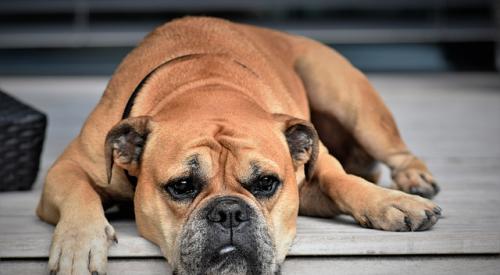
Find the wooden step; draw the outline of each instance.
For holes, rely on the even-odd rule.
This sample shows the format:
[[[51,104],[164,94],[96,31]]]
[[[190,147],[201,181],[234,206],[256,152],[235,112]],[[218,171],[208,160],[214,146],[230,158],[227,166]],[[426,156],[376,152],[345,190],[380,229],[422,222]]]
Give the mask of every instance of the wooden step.
[[[343,274],[366,274],[370,273],[393,274],[403,270],[410,273],[455,274],[493,273],[499,269],[500,241],[500,127],[498,120],[500,116],[500,77],[496,74],[442,74],[438,75],[373,75],[369,76],[395,115],[404,137],[411,148],[425,159],[441,185],[442,191],[435,200],[443,209],[444,216],[432,230],[423,232],[398,233],[364,229],[355,224],[351,218],[342,216],[335,219],[299,217],[297,237],[289,253],[290,258],[284,268],[286,274],[303,274],[316,271],[320,274],[333,270]],[[84,119],[98,99],[106,83],[106,78],[54,78],[0,78],[2,88],[21,99],[49,113],[49,125],[47,142],[43,155],[42,170],[46,170],[73,136],[77,134]],[[38,220],[33,213],[39,198],[42,180],[40,178],[33,191],[0,193],[0,274],[38,274],[44,271],[53,227]],[[139,236],[132,220],[112,220],[120,242],[110,248],[110,273],[145,274],[139,271],[147,269],[150,274],[158,274],[168,270],[157,247]],[[385,169],[383,184],[389,185],[388,173]]]

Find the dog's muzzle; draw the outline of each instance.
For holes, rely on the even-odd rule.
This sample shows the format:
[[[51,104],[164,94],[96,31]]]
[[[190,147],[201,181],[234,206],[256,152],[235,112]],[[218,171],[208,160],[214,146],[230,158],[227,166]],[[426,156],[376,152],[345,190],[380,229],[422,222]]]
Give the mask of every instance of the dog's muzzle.
[[[228,196],[213,198],[199,210],[193,213],[184,227],[179,237],[180,247],[180,266],[176,271],[180,274],[271,274],[276,271],[274,246],[269,233],[268,228],[262,213],[238,197]]]

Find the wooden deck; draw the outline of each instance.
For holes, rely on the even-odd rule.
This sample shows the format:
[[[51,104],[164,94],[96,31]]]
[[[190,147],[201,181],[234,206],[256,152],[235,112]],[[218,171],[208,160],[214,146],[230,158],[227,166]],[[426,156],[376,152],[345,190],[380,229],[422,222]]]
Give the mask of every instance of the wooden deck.
[[[284,274],[302,274],[314,272],[321,274],[412,274],[420,273],[439,274],[500,274],[500,74],[422,74],[410,75],[378,74],[369,76],[393,112],[409,147],[426,161],[442,187],[436,201],[443,209],[444,216],[432,230],[424,232],[398,233],[364,229],[358,226],[348,217],[340,217],[334,220],[299,217],[297,237],[284,267]],[[106,77],[8,78],[0,78],[0,87],[49,114],[49,128],[43,156],[40,178],[32,191],[0,193],[0,274],[45,274],[49,246],[53,227],[38,220],[34,214],[42,184],[43,174],[68,143],[78,132],[84,120],[97,101],[106,84]],[[169,270],[157,247],[138,236],[133,221],[114,219],[112,223],[117,231],[119,243],[110,249],[109,274],[165,274]],[[382,183],[387,186],[390,181],[385,169]]]

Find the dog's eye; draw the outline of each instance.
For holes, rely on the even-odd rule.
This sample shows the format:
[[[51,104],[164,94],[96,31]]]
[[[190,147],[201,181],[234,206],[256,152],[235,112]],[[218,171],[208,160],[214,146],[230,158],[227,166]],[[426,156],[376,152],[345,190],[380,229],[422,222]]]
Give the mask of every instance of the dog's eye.
[[[195,184],[192,178],[188,177],[189,178],[182,178],[173,180],[165,186],[166,191],[175,199],[179,200],[191,198],[194,198],[198,192],[198,189]]]
[[[269,197],[273,195],[281,182],[280,181],[277,177],[270,175],[265,175],[260,177],[259,177],[254,184],[252,184],[251,188],[251,192],[257,197]]]

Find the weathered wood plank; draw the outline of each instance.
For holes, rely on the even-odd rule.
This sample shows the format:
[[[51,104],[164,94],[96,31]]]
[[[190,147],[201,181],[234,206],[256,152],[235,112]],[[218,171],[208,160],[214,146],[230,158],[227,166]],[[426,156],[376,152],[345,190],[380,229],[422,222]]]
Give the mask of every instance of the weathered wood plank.
[[[442,192],[435,200],[444,208],[444,217],[433,230],[427,232],[407,233],[384,232],[360,228],[347,218],[331,220],[300,217],[298,224],[298,235],[289,255],[351,255],[500,253],[500,154],[500,79],[497,74],[481,75],[467,74],[463,75],[374,75],[370,77],[395,115],[406,141],[414,151],[425,159],[442,186]],[[79,130],[85,118],[98,100],[106,84],[106,78],[59,77],[55,78],[0,78],[0,86],[25,101],[47,112],[50,119],[46,146],[43,153],[42,170],[45,171]],[[33,192],[0,194],[0,258],[31,257],[46,257],[53,227],[38,221],[34,215],[34,209],[38,200],[42,180],[38,179]],[[158,248],[138,236],[133,221],[115,221],[113,223],[119,233],[120,243],[110,249],[110,257],[160,257]],[[386,171],[382,180],[387,184],[389,179]]]
[[[490,162],[468,162],[464,161],[454,162],[433,160],[429,163],[434,167],[442,182],[443,191],[436,200],[444,208],[444,217],[432,231],[413,233],[391,233],[364,229],[352,224],[352,220],[346,219],[329,220],[306,218],[299,218],[298,235],[290,254],[295,255],[336,255],[359,254],[379,254],[472,253],[500,253],[498,228],[500,228],[500,213],[496,210],[500,208],[500,187],[497,176],[500,169],[500,163],[495,160]],[[0,247],[11,247],[7,250],[0,250],[0,257],[46,257],[53,227],[38,221],[34,216],[34,209],[39,198],[38,192],[16,192],[0,194]],[[121,244],[110,251],[110,256],[160,256],[158,249],[138,236],[132,221],[112,221],[118,232]]]
[[[500,157],[500,124],[497,120],[500,115],[500,78],[498,74],[433,74],[429,75],[371,75],[370,79],[378,90],[395,116],[405,140],[416,153],[424,157]],[[83,121],[98,100],[105,87],[107,78],[103,77],[80,77],[28,78],[0,77],[0,86],[25,101],[47,112],[50,118],[49,129],[45,154],[51,157],[43,161],[51,164],[68,142],[78,133]]]
[[[449,254],[472,253],[500,253],[500,214],[497,210],[500,204],[498,185],[492,185],[493,188],[476,188],[466,182],[458,185],[463,189],[446,191],[437,200],[444,209],[444,217],[431,231],[410,233],[385,232],[361,228],[348,217],[341,217],[334,220],[303,217],[299,217],[297,237],[289,255],[348,255],[387,254]],[[53,227],[37,220],[32,211],[39,196],[35,193],[30,193],[12,193],[0,195],[1,216],[0,223],[0,247],[9,247],[9,249],[0,249],[0,257],[47,257]],[[155,246],[138,236],[133,221],[113,220],[112,223],[116,228],[120,242],[110,250],[110,257],[146,256],[160,256],[160,252]],[[454,187],[445,185],[444,189]]]
[[[282,269],[283,274],[350,274],[361,275],[366,274],[401,275],[403,271],[406,274],[426,274],[445,275],[468,274],[487,274],[496,275],[500,269],[500,258],[496,256],[459,256],[457,257],[351,257],[287,258]],[[160,275],[171,274],[171,269],[163,259],[110,259],[108,265],[108,275],[121,274]],[[47,261],[39,260],[30,261],[14,260],[0,261],[0,275],[12,274],[25,275],[46,274]]]

